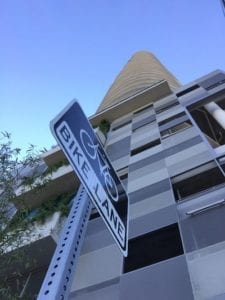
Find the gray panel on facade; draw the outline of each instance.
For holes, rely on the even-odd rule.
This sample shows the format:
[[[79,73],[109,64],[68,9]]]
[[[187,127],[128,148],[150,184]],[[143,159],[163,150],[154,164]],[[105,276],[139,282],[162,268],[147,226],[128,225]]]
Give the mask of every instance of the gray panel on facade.
[[[175,200],[174,201],[174,196],[172,190],[168,190],[152,197],[149,197],[143,200],[137,202],[130,205],[130,218],[133,219],[137,218],[149,213],[156,211],[174,204]]]
[[[92,251],[99,250],[97,249],[103,248],[112,244],[114,244],[114,240],[113,240],[112,236],[107,228],[104,230],[98,231],[97,230],[95,234],[89,235],[86,238],[83,245],[82,251],[82,255]],[[90,223],[93,223],[91,220]],[[104,226],[106,227],[105,224]],[[91,227],[91,224],[90,225]]]
[[[122,157],[116,160],[112,161],[112,165],[114,168],[114,169],[118,171],[119,170],[122,168],[124,168],[128,166],[129,164],[129,156],[130,158],[129,154],[127,155]]]
[[[129,195],[130,202],[131,204],[153,196],[157,194],[159,194],[168,190],[170,190],[171,186],[169,179],[165,179],[165,180],[160,181],[151,185],[145,187],[141,189],[131,193]]]
[[[225,240],[225,230],[224,226],[220,226],[222,225],[225,219],[225,208],[218,207],[213,210],[197,215],[181,221],[180,223],[182,230],[182,232],[185,248],[187,252],[193,251]]]
[[[94,300],[119,300],[119,286],[118,281],[120,280],[116,280],[116,284],[114,279],[113,283],[107,286],[103,285],[98,285],[94,287],[82,290],[83,291],[76,292],[71,294],[69,298],[69,300]]]
[[[175,205],[171,205],[169,206],[150,213],[142,216],[142,217],[137,218],[130,221],[129,235],[129,239],[133,238],[135,237],[158,229],[169,225],[177,222],[177,214],[176,207]]]
[[[175,107],[180,105],[180,104],[178,100],[174,100],[172,101],[165,104],[166,105],[158,106],[157,109],[155,105],[156,112],[157,114],[161,113],[165,111],[169,111],[171,108],[175,109],[179,107]]]
[[[111,125],[112,130],[117,130],[117,128],[121,128],[121,127],[125,126],[131,122],[132,116],[133,115],[128,115],[124,117],[123,117],[118,120],[114,121]]]
[[[120,289],[119,300],[126,300],[124,299],[135,300],[139,299],[142,300],[186,300],[190,300],[194,299],[193,297],[191,285],[187,268],[185,257],[183,255],[175,258],[170,259],[135,271],[124,274],[121,278],[120,283]]]
[[[208,89],[211,87],[212,87],[219,82],[223,82],[225,79],[225,75],[224,73],[220,73],[213,76],[210,76],[209,78],[202,81],[197,82],[203,87],[203,88]]]
[[[173,94],[173,95],[168,96],[162,99],[161,99],[154,103],[154,107],[157,108],[165,106],[169,104],[177,101],[176,95]]]
[[[137,122],[133,122],[132,127],[132,129],[133,131],[140,127],[141,127],[155,121],[156,119],[155,115],[150,115],[152,116],[148,116],[148,117]]]
[[[120,158],[127,155],[130,151],[130,136],[129,136],[115,143],[108,146],[106,151],[109,157],[112,161]]]
[[[129,167],[130,172],[132,172],[132,170],[135,170],[144,166],[149,165],[163,159],[164,158],[175,154],[179,152],[195,145],[202,142],[202,138],[200,136],[196,136],[188,140],[186,140],[179,144],[173,146],[162,151],[152,155],[146,158],[132,164]],[[164,139],[163,141],[163,147],[164,145]],[[165,143],[168,145],[168,142]]]
[[[180,161],[176,163],[171,165],[168,165],[168,172],[171,177],[182,173],[186,171],[196,167],[209,161],[213,159],[212,158],[209,152],[210,151],[204,151],[197,155],[191,155],[191,153],[190,152],[190,157],[185,159],[182,155],[182,152],[178,153],[177,154],[177,160]],[[169,158],[165,160],[167,161],[165,162],[169,162]],[[183,158],[182,161],[178,158]]]
[[[190,140],[195,137],[199,136],[199,134],[197,130],[194,126],[192,126],[188,128],[181,132],[177,132],[176,134],[173,134],[169,136],[166,138],[162,139],[162,144],[164,149],[169,148],[176,145],[186,141]]]
[[[137,110],[138,111],[135,111],[133,115],[135,119],[146,115],[147,114],[149,115],[154,114],[154,109],[153,104],[151,104],[149,105]]]
[[[186,115],[185,111],[184,110],[183,106],[179,105],[172,107],[172,108],[161,112],[157,114],[157,120],[159,124],[159,125],[163,126],[162,125],[167,123],[173,120],[174,119],[179,118]]]
[[[197,136],[193,138],[185,141],[172,147],[165,149],[164,152],[165,157],[167,157],[171,155],[173,155],[179,152],[196,145],[200,143],[202,143],[202,138],[199,136]]]
[[[134,163],[129,165],[129,172],[132,172],[134,170],[138,170],[136,169],[141,168],[147,165],[149,165],[161,160],[164,158],[164,154],[163,151],[161,151],[148,157],[138,161]]]
[[[160,160],[158,161],[151,163],[153,164],[148,164],[144,165],[140,168],[136,169],[135,170],[132,164],[129,168],[129,181],[131,181],[137,178],[137,176],[142,176],[146,174],[150,174],[163,168],[165,168],[165,160]]]
[[[207,299],[210,300],[224,300],[225,298],[225,292],[224,294],[213,296],[214,297]]]
[[[104,230],[105,230],[105,225],[101,217],[94,219],[89,221],[89,223],[87,229],[86,236],[88,236],[96,233],[97,232]]]

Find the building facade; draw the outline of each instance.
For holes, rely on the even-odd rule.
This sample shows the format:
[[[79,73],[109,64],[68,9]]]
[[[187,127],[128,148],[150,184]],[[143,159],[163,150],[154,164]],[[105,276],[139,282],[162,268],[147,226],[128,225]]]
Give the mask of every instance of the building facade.
[[[72,284],[69,299],[84,300],[90,299],[94,300],[155,299],[175,300],[225,299],[225,133],[225,73],[217,70],[184,86],[180,85],[172,75],[151,55],[142,52],[133,57],[118,76],[94,116],[89,117],[93,127],[97,127],[105,119],[111,125],[106,137],[102,141],[109,157],[127,191],[130,203],[129,216],[129,236],[128,257],[123,257],[99,215],[94,208],[91,215],[76,274]],[[59,229],[64,222],[56,212],[50,221],[49,227],[45,226],[43,236],[35,240],[29,249],[39,259],[39,268],[43,267],[40,278],[43,278],[58,238]],[[50,186],[43,194],[43,200],[38,195],[36,207],[48,197],[75,189],[79,184],[69,166],[62,166],[57,171]],[[45,162],[49,167],[64,159],[61,151],[56,148],[45,154]],[[42,280],[33,279],[30,289],[36,284],[40,286]],[[153,64],[152,59],[156,65],[147,72],[144,66]]]
[[[108,114],[114,117],[110,120],[111,126],[106,143],[106,150],[115,168],[126,186],[130,201],[129,255],[124,260],[104,227],[99,228],[102,222],[100,218],[91,219],[79,266],[79,270],[74,282],[71,299],[219,299],[225,299],[225,290],[224,286],[225,274],[223,264],[225,260],[225,233],[223,228],[225,213],[225,187],[224,175],[225,163],[224,129],[221,119],[225,120],[224,114],[225,102],[225,73],[217,71],[173,91],[166,81],[160,82],[126,100],[104,110],[91,119],[93,124],[98,123],[100,118],[109,119]],[[218,119],[208,108],[209,103],[215,106],[222,116]]]

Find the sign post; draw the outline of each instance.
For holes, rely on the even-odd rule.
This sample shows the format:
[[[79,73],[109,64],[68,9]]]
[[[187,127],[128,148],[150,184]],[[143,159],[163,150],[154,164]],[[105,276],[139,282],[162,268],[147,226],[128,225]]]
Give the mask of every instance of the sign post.
[[[76,271],[79,257],[81,251],[87,228],[89,218],[91,213],[92,205],[90,200],[83,186],[81,184],[79,189],[73,200],[73,204],[69,214],[64,224],[64,227],[61,232],[54,254],[52,258],[37,298],[37,300],[64,300],[68,299],[74,275]]]
[[[120,181],[92,127],[77,101],[73,100],[55,119],[51,121],[51,130],[57,141],[86,190],[88,194],[107,226],[124,256],[127,256],[128,252],[128,198],[123,186]]]
[[[73,276],[76,270],[78,260],[85,234],[92,206],[90,200],[92,200],[113,236],[124,256],[128,255],[128,198],[122,185],[92,127],[82,110],[77,101],[72,101],[51,123],[51,128],[52,132],[80,180],[82,184],[74,200],[72,207],[61,234],[54,254],[44,280],[37,299],[40,300],[67,299],[72,281]]]

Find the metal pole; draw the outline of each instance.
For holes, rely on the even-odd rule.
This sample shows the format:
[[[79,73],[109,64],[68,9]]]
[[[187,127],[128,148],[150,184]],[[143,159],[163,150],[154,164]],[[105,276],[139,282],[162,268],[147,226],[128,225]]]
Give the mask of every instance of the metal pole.
[[[212,102],[205,105],[204,106],[204,107],[220,125],[224,130],[225,128],[225,112],[219,105],[214,102]]]
[[[60,236],[58,243],[47,272],[38,296],[37,300],[64,300],[68,298],[72,282],[83,242],[85,235],[92,207],[90,200],[83,186],[81,185],[74,199],[73,205]]]

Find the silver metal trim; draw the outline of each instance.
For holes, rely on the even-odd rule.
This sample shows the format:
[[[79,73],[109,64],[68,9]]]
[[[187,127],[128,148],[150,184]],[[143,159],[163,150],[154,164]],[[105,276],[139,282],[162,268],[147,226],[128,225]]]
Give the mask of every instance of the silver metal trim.
[[[186,212],[186,215],[190,216],[194,216],[196,215],[212,209],[225,204],[225,199],[221,200],[220,200],[216,202],[209,204],[193,210]]]

